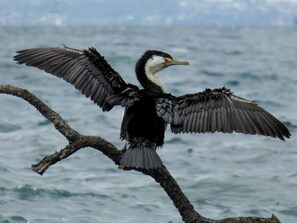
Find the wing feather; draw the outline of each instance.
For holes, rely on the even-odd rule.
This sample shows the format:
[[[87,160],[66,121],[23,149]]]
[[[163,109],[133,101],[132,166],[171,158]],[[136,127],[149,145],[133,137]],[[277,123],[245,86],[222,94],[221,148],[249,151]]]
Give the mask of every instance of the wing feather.
[[[191,132],[200,133],[215,132],[232,133],[233,131],[246,134],[255,134],[274,137],[277,137],[283,140],[290,137],[290,132],[281,122],[268,112],[256,104],[256,103],[234,95],[229,89],[223,88],[218,89],[206,89],[204,92],[193,94],[184,95],[180,97],[176,97],[169,95],[161,95],[156,100],[156,109],[158,116],[163,118],[167,123],[171,124],[171,129],[173,133],[184,133]]]
[[[211,132],[213,133],[218,129],[220,128],[217,128],[217,113],[215,108],[213,111],[211,122]]]
[[[235,120],[234,122],[235,117],[231,114],[231,108],[229,107],[227,107],[227,114],[225,122],[226,122],[227,126],[227,131],[228,133],[232,133],[234,129],[235,131],[237,127],[235,125]]]
[[[24,64],[38,68],[65,80],[66,81],[72,84],[86,96],[99,105],[105,111],[110,110],[114,105],[108,101],[109,97],[115,99],[117,95],[119,95],[128,88],[129,84],[126,83],[121,77],[107,62],[104,57],[97,52],[95,48],[91,48],[83,51],[66,47],[62,48],[37,48],[18,51],[14,58],[19,64]],[[122,95],[119,97],[124,100],[124,96]]]
[[[198,127],[197,125],[198,132],[202,132],[203,130],[203,123],[204,111],[202,108],[201,112],[197,113],[199,114],[199,123],[197,123]]]

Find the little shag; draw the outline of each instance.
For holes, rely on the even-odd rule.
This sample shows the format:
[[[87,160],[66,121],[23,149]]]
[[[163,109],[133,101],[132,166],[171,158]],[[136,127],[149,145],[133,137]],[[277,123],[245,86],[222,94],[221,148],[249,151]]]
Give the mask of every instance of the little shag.
[[[177,97],[165,92],[163,83],[155,74],[165,68],[175,65],[189,65],[188,61],[176,61],[169,54],[155,50],[148,50],[139,58],[135,68],[136,76],[143,89],[124,81],[120,75],[114,70],[95,48],[90,48],[86,50],[80,50],[67,47],[59,48],[48,47],[50,48],[35,48],[18,51],[14,58],[19,64],[24,64],[38,68],[65,80],[71,84],[105,111],[111,110],[114,106],[119,105],[125,108],[121,129],[120,138],[126,141],[125,151],[120,162],[121,168],[141,168],[152,169],[162,167],[162,162],[155,150],[164,144],[164,133],[168,123],[173,133],[199,133],[216,132],[229,133],[236,132],[248,134],[255,134],[273,137],[277,137],[282,140],[290,137],[290,132],[278,119],[252,101],[236,96],[228,88],[207,89],[203,92],[185,95]]]

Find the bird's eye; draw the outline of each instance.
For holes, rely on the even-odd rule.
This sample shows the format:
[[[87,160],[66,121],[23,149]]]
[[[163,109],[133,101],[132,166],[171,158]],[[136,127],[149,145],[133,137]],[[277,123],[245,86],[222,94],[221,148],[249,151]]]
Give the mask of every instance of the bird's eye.
[[[168,63],[170,63],[172,60],[172,58],[168,58],[170,57],[166,58],[165,57],[165,62]]]

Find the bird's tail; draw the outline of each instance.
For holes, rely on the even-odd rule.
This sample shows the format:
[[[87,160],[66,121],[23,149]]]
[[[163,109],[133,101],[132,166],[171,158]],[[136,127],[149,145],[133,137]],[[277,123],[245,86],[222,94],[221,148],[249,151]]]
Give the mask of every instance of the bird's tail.
[[[150,142],[146,139],[141,138],[139,139],[134,139],[129,141],[128,144],[127,148],[120,162],[121,166],[125,168],[134,167],[132,168],[136,168],[155,169],[161,167],[163,163],[162,162],[156,151],[156,146],[155,144]]]

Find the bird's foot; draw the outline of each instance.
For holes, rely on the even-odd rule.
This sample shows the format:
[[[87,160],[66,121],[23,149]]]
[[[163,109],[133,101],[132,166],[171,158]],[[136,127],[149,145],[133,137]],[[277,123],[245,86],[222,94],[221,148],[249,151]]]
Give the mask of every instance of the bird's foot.
[[[128,167],[124,165],[120,164],[118,167],[118,169],[122,170],[127,171],[134,169],[138,169],[133,167]]]

